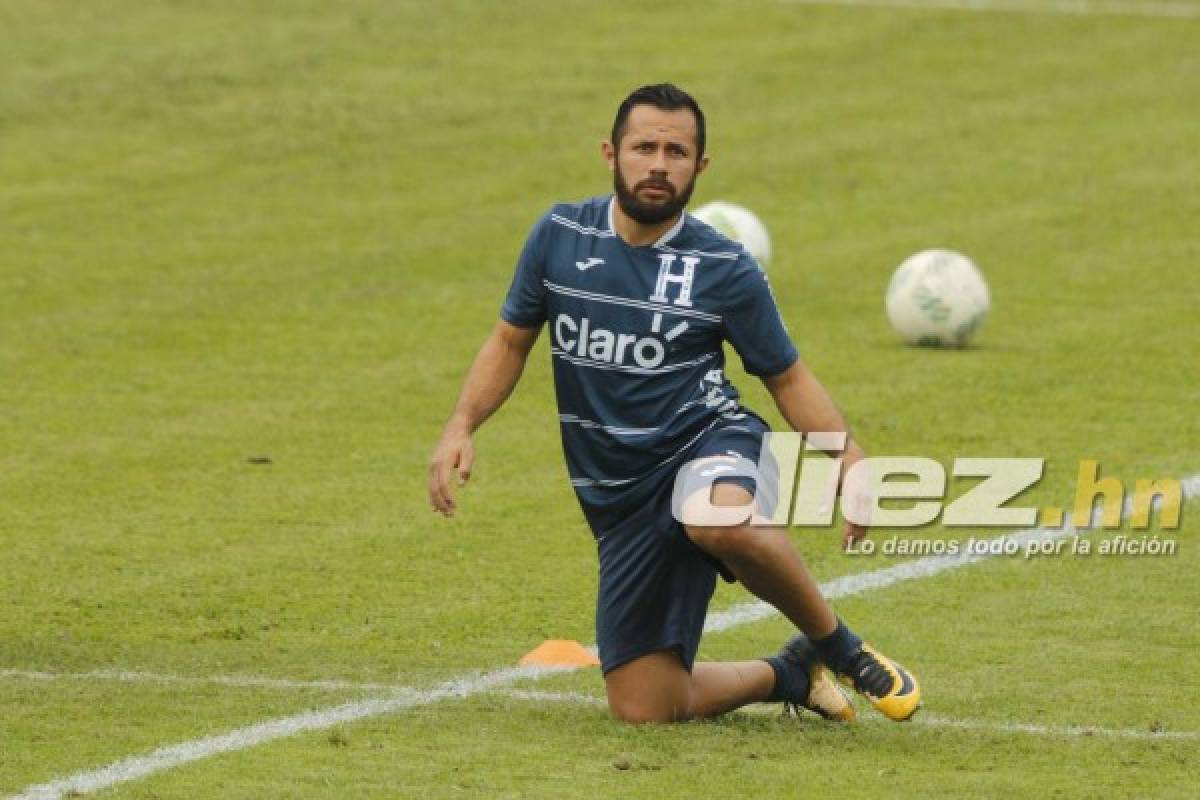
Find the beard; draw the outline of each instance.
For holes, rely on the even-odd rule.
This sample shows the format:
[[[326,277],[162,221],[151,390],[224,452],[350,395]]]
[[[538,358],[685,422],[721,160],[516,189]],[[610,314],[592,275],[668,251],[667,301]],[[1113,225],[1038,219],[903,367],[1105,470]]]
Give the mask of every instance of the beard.
[[[618,162],[614,171],[614,193],[621,210],[636,222],[643,225],[654,225],[662,223],[673,218],[685,209],[693,193],[696,175],[695,174],[681,192],[665,178],[649,178],[630,188],[625,180]],[[663,189],[668,192],[668,197],[659,202],[646,202],[639,199],[636,192],[647,187],[654,187]]]

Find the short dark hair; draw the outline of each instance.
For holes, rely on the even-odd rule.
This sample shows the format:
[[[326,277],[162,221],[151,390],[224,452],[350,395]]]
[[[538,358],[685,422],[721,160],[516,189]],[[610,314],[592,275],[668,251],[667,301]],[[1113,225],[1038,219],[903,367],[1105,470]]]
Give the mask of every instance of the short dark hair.
[[[617,111],[611,134],[611,142],[616,147],[624,133],[624,127],[633,108],[639,105],[650,105],[663,110],[670,111],[687,109],[691,111],[696,119],[697,135],[697,159],[705,153],[706,139],[705,117],[696,100],[685,91],[669,82],[643,86],[635,90],[622,102]]]

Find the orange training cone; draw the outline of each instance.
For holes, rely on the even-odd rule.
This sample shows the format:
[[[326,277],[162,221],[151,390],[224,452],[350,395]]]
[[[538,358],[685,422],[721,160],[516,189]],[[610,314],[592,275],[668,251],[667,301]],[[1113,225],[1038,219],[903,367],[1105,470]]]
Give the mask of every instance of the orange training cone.
[[[599,666],[600,662],[596,656],[576,641],[551,639],[546,641],[522,657],[519,662],[520,665],[532,665],[556,667],[576,667]]]

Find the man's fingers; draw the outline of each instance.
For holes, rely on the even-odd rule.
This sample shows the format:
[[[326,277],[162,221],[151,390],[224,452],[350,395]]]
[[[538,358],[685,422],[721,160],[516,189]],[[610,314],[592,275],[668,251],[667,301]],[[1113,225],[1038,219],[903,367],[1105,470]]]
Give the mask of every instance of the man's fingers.
[[[448,461],[443,463],[439,472],[439,486],[443,503],[443,513],[448,516],[452,515],[455,509],[455,502],[453,494],[453,482],[452,480],[453,468]]]
[[[430,464],[429,485],[429,499],[434,510],[448,516],[452,514],[455,506],[450,481],[450,475],[452,468],[444,459],[436,459]]]
[[[432,509],[448,517],[453,515],[456,509],[455,492],[455,484],[463,486],[470,476],[474,458],[473,448],[469,436],[456,436],[446,433],[435,449],[429,465],[428,484],[429,501]]]
[[[854,543],[866,537],[868,530],[865,526],[856,525],[850,522],[847,522],[844,529],[843,548],[847,550],[851,548]]]
[[[470,478],[473,465],[474,457],[473,447],[468,446],[464,447],[460,454],[457,469],[459,486],[465,485]]]
[[[431,469],[428,484],[428,496],[431,509],[437,512],[445,512],[446,508],[445,499],[437,472]]]
[[[431,462],[428,469],[427,480],[427,495],[431,510],[436,511],[440,510],[440,501],[436,478],[437,472],[437,467],[436,462]]]

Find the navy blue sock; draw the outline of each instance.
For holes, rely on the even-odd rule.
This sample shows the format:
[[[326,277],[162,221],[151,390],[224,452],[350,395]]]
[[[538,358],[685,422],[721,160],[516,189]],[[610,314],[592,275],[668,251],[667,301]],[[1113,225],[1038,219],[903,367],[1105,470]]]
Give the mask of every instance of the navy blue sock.
[[[773,668],[775,675],[775,684],[770,694],[765,702],[781,702],[785,701],[802,702],[808,696],[811,686],[811,680],[807,671],[787,662],[780,656],[773,656],[763,659]]]
[[[823,662],[837,673],[844,673],[848,671],[850,658],[861,646],[862,640],[847,627],[839,617],[836,629],[829,635],[821,639],[810,639],[820,655]]]

